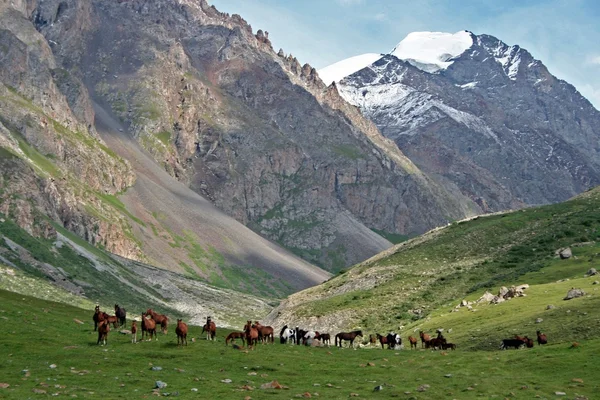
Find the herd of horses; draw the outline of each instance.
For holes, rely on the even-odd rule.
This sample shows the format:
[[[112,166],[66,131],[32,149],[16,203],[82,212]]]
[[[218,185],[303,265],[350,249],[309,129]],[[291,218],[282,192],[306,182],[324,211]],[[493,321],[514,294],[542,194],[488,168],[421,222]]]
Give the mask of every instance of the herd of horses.
[[[251,347],[261,343],[265,344],[274,343],[274,329],[270,326],[265,326],[256,321],[248,320],[241,331],[233,331],[226,337],[225,346],[231,342],[235,347],[234,341],[239,338],[243,344]],[[293,329],[285,325],[281,330],[279,336],[281,344],[289,343],[298,345],[317,346],[331,345],[331,334],[310,330],[305,330],[298,327]],[[126,324],[126,310],[115,303],[115,315],[110,315],[101,311],[97,305],[93,316],[94,330],[98,332],[97,344],[106,345],[111,323],[113,328],[122,327]],[[157,340],[156,330],[159,325],[162,333],[167,335],[169,318],[165,315],[159,314],[150,308],[141,314],[141,341],[145,337],[151,341],[153,337]],[[418,332],[421,342],[421,348],[437,350],[456,350],[456,344],[448,342],[439,329],[435,338],[422,331]],[[369,344],[380,344],[382,348],[395,349],[403,348],[401,335],[391,332],[386,335],[376,334],[369,337]],[[503,339],[499,349],[534,347],[534,341],[526,336],[515,335],[515,338]],[[352,348],[357,337],[364,337],[361,329],[349,332],[340,332],[335,335],[335,346],[343,347],[342,342],[347,341]],[[188,325],[178,318],[175,331],[177,336],[177,346],[187,346]],[[206,340],[216,340],[216,324],[209,315],[201,333],[206,333]],[[539,329],[536,333],[538,345],[547,344],[547,337]],[[135,319],[131,326],[132,343],[136,343],[138,328]],[[411,349],[418,349],[418,339],[411,335],[408,339]]]

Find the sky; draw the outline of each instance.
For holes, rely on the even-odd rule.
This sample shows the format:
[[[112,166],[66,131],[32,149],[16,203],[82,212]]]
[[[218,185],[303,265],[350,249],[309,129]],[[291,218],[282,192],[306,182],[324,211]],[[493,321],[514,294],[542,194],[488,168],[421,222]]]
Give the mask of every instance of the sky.
[[[552,74],[572,84],[600,110],[600,1],[594,0],[336,0],[211,0],[211,4],[215,5],[220,11],[239,14],[251,24],[254,31],[262,29],[268,32],[275,51],[282,48],[286,54],[294,54],[302,64],[307,63],[318,69],[346,58],[365,53],[387,53],[410,32],[421,31],[457,32],[461,30],[468,30],[476,34],[491,34],[509,45],[518,44],[544,63]]]

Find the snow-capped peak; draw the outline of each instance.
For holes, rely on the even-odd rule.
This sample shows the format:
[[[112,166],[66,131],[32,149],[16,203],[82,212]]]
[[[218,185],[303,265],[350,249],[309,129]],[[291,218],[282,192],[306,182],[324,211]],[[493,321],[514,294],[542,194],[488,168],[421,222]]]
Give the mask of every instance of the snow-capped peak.
[[[467,31],[461,31],[454,34],[438,32],[414,32],[409,34],[392,50],[391,54],[402,60],[406,61],[418,68],[431,73],[448,68],[452,63],[452,59],[460,55],[474,44],[471,33]]]
[[[339,81],[345,77],[354,73],[362,69],[380,59],[382,54],[368,53],[345,59],[323,68],[318,71],[319,76],[326,85],[329,85],[333,82]]]

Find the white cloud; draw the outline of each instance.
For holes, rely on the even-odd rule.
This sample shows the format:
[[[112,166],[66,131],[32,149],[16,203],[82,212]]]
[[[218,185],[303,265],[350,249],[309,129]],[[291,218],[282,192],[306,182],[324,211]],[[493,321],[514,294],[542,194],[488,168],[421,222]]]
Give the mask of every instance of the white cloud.
[[[373,16],[373,19],[379,21],[383,21],[387,20],[387,15],[384,13],[378,13]]]
[[[335,0],[337,3],[342,5],[343,6],[351,6],[361,4],[365,1],[363,0]]]
[[[592,55],[594,56],[589,56],[588,61],[589,64],[598,65],[600,65],[600,55]]]

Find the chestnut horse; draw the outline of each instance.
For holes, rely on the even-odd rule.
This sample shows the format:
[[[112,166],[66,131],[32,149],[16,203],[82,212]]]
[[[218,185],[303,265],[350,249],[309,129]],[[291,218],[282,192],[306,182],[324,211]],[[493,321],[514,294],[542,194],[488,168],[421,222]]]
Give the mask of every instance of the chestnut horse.
[[[230,341],[233,343],[235,339],[241,339],[243,345],[245,345],[245,335],[247,335],[243,332],[231,332],[226,338],[225,343],[226,347]]]
[[[183,347],[185,340],[185,344],[187,347],[187,340],[188,326],[181,320],[183,319],[177,319],[177,324],[175,332],[176,332],[177,338],[177,346],[179,346],[181,339],[181,346]]]
[[[115,315],[119,320],[119,326],[121,327],[125,325],[126,323],[126,310],[123,308],[119,307],[118,303],[117,305],[116,303],[114,308],[115,310]]]
[[[249,347],[250,346],[257,344],[258,342],[259,333],[255,326],[253,325],[252,324],[250,320],[248,320],[246,324],[245,326],[244,324],[244,332],[246,336],[246,340]]]
[[[258,330],[259,334],[259,339],[263,343],[269,343],[269,341],[274,344],[274,329],[270,326],[264,326],[259,323],[259,321],[255,321],[254,327]]]
[[[207,334],[207,340],[214,340],[216,335],[216,325],[213,320],[212,322],[211,316],[208,316],[207,319],[206,323],[203,327],[202,333],[206,332]]]
[[[353,343],[355,339],[358,335],[362,337],[363,335],[361,330],[355,330],[357,331],[347,332],[341,332],[335,335],[335,345],[338,346],[338,340],[339,342],[339,347],[342,347],[342,342],[343,340],[350,341],[350,346],[353,347]]]
[[[413,336],[409,336],[408,339],[411,345],[411,350],[414,346],[415,349],[417,349],[418,340],[414,337]]]
[[[102,341],[102,345],[106,345],[107,344],[107,340],[108,334],[110,331],[110,326],[107,320],[103,320],[98,323],[98,337],[97,344],[100,344]]]
[[[431,337],[427,334],[426,334],[422,331],[420,331],[419,334],[420,337],[422,342],[422,348],[426,346],[429,347],[429,343],[431,339]]]
[[[141,327],[142,329],[142,337],[141,339],[143,342],[144,338],[144,333],[146,333],[146,336],[150,334],[150,341],[152,340],[152,336],[154,336],[156,340],[158,340],[156,336],[156,321],[150,318],[147,318],[147,314],[146,313],[142,313]]]
[[[146,314],[151,316],[154,321],[161,326],[161,332],[166,335],[168,328],[168,317],[165,315],[156,313],[156,312],[151,309],[146,310]]]

